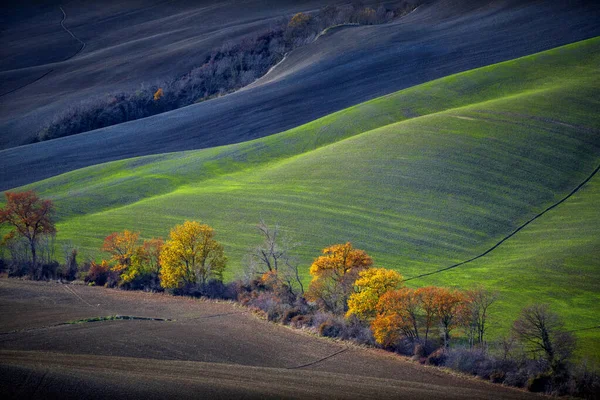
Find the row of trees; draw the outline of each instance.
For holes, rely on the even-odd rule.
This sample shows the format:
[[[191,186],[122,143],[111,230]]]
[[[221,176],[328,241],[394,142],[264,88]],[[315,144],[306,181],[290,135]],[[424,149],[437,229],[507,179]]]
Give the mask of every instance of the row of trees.
[[[349,243],[324,248],[322,256],[316,259],[311,266],[310,271],[312,278],[307,295],[308,299],[316,302],[321,308],[336,314],[345,313],[346,317],[354,316],[363,322],[369,324],[378,343],[387,347],[394,347],[402,338],[417,342],[423,337],[426,345],[432,328],[441,327],[444,346],[448,346],[451,331],[457,327],[464,327],[471,346],[476,344],[483,345],[489,307],[495,302],[497,295],[482,288],[466,291],[453,290],[441,287],[426,287],[415,289],[403,287],[403,277],[398,272],[383,268],[372,268],[373,260],[363,250],[355,249]]]
[[[238,43],[230,42],[215,50],[187,74],[152,85],[142,85],[138,90],[113,94],[85,101],[58,114],[38,134],[37,140],[42,141],[76,134],[154,115],[226,94],[246,86],[267,73],[269,69],[283,59],[285,53],[312,41],[325,28],[343,23],[372,24],[385,23],[412,10],[414,6],[406,1],[402,1],[388,9],[382,5],[375,9],[366,7],[359,2],[349,5],[325,7],[318,12],[309,14],[299,13],[288,20],[283,20],[265,32],[244,38]]]
[[[118,285],[125,288],[157,290],[161,288],[175,289],[193,285],[204,287],[212,280],[222,281],[227,261],[221,244],[214,239],[214,229],[207,225],[194,221],[187,221],[171,229],[168,240],[157,238],[141,241],[139,233],[126,230],[121,233],[112,233],[105,238],[102,250],[110,255],[110,259],[97,264],[94,261],[85,280],[99,284]]]
[[[167,240],[156,238],[141,241],[139,233],[126,230],[106,236],[101,250],[110,256],[99,263],[92,262],[80,269],[86,281],[97,285],[118,286],[125,289],[172,290],[174,294],[201,295],[234,299],[265,314],[268,319],[313,330],[325,336],[337,337],[380,346],[405,354],[414,355],[418,360],[436,365],[443,365],[499,382],[519,386],[527,385],[531,390],[586,395],[600,389],[600,380],[597,375],[587,373],[575,374],[568,361],[575,347],[574,336],[564,328],[563,321],[544,304],[536,304],[525,307],[512,326],[511,337],[501,341],[501,356],[490,355],[485,337],[489,323],[489,311],[497,299],[497,294],[480,287],[465,291],[435,286],[415,288],[405,287],[402,275],[396,271],[374,266],[373,260],[365,251],[353,248],[350,242],[326,247],[310,266],[311,283],[305,291],[293,251],[298,245],[284,236],[278,226],[270,227],[262,221],[256,228],[263,242],[249,250],[244,262],[244,277],[227,285],[222,282],[227,262],[222,245],[215,240],[215,232],[210,226],[193,221],[187,221],[172,228]],[[4,243],[11,243],[18,239],[27,244],[30,257],[26,265],[39,266],[39,246],[57,232],[52,219],[54,208],[50,201],[41,199],[33,192],[6,193],[6,206],[0,209],[0,221],[14,228],[4,237]],[[73,280],[77,275],[77,251],[69,248],[62,277]],[[462,332],[462,343],[468,343],[466,352],[455,345],[451,347],[451,334]],[[525,356],[514,356],[515,343],[520,345]]]

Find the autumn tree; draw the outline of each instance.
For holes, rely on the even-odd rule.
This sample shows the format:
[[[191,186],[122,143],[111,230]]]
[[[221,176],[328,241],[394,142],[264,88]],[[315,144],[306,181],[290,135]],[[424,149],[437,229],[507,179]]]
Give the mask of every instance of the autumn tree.
[[[439,288],[433,286],[429,286],[416,289],[415,294],[416,298],[418,299],[423,317],[422,322],[425,332],[424,339],[426,345],[428,341],[429,333],[437,321],[437,292]]]
[[[377,305],[382,295],[387,292],[398,288],[403,280],[402,275],[395,271],[383,268],[371,268],[359,272],[359,277],[354,283],[354,291],[348,299],[348,309],[346,316],[356,315],[360,320],[370,320],[376,316]]]
[[[38,244],[44,236],[55,235],[56,231],[52,216],[54,210],[53,203],[49,200],[42,200],[32,191],[27,191],[18,193],[10,192],[5,192],[6,202],[6,206],[0,209],[0,224],[6,224],[11,225],[14,229],[7,234],[4,239],[6,241],[17,236],[23,237],[27,241],[31,254],[31,263],[35,267],[37,260],[36,252]]]
[[[559,365],[570,357],[574,349],[575,344],[575,340],[572,334],[564,329],[564,323],[558,315],[550,310],[548,304],[533,304],[522,309],[519,318],[513,323],[513,331],[518,339],[524,343],[534,355],[541,354],[547,361],[552,368],[556,369]]]
[[[136,248],[131,258],[131,263],[129,267],[122,277],[124,283],[132,283],[135,281],[146,280],[149,285],[153,286],[158,286],[159,282],[160,266],[160,255],[164,242],[161,238],[154,238],[149,240],[145,240],[142,245]]]
[[[175,288],[182,285],[199,283],[205,285],[209,278],[222,279],[222,275],[226,265],[226,258],[223,251],[223,246],[214,239],[214,230],[210,226],[193,221],[187,221],[182,225],[178,225],[171,230],[169,239],[164,243],[159,259],[161,267],[160,278],[162,287],[167,288]]]
[[[305,43],[308,38],[315,34],[313,24],[313,16],[301,12],[294,15],[290,20],[285,31],[285,38],[287,42],[291,44],[292,47],[295,47],[304,43]]]
[[[445,347],[448,347],[448,343],[450,338],[450,333],[453,328],[456,327],[460,314],[464,305],[464,296],[460,291],[439,287],[436,292],[434,298],[437,317],[439,320]]]
[[[352,286],[360,271],[366,270],[372,266],[373,262],[372,258],[367,253],[362,250],[356,249],[355,250],[349,242],[345,244],[339,244],[328,247],[323,250],[323,255],[317,258],[310,267],[310,274],[312,278],[307,295],[307,299],[318,302],[324,308],[335,313],[341,313],[346,311],[347,304],[347,300],[352,290]]]
[[[420,302],[415,290],[410,288],[401,288],[401,289],[389,291],[382,295],[377,305],[377,315],[371,325],[375,339],[379,343],[385,346],[390,346],[396,343],[403,337],[413,340],[419,340],[419,329],[418,320],[421,307]]]
[[[139,232],[132,232],[128,230],[125,230],[121,233],[112,233],[105,238],[102,248],[102,251],[109,253],[112,261],[116,263],[113,268],[114,271],[120,274],[125,272],[131,264],[132,258],[138,246]]]
[[[311,22],[312,18],[309,14],[305,14],[305,13],[300,12],[296,14],[290,19],[290,20],[288,24],[288,28],[294,30],[298,30],[302,31],[306,29],[309,25]]]

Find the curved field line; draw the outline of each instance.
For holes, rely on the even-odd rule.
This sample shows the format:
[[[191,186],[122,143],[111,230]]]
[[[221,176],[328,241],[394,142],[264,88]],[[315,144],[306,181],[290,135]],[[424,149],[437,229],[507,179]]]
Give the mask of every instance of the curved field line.
[[[81,44],[81,46],[78,51],[74,54],[64,59],[63,62],[73,58],[81,52],[85,47],[86,43],[81,40],[77,37],[65,26],[64,22],[68,16],[62,7],[63,6],[59,6],[60,9],[63,15],[63,17],[60,23],[61,26],[67,33]],[[33,84],[45,77],[49,74],[55,70],[51,69],[34,80],[16,88],[1,94],[0,93],[0,97],[13,93],[23,88]]]
[[[595,326],[584,328],[575,329],[567,331],[568,332],[574,332],[585,331],[589,330],[600,329],[600,325],[596,326]]]
[[[521,225],[490,248],[484,252],[465,261],[460,262],[444,268],[405,279],[404,281],[408,281],[432,275],[456,268],[481,258],[493,251],[528,225],[565,201],[576,193],[600,171],[600,164],[588,177],[563,198],[536,215]]]
[[[62,6],[58,6],[63,14],[63,17],[60,23],[63,29],[71,36],[81,44],[80,48],[76,53],[71,56],[66,58],[64,61],[66,61],[73,58],[77,55],[85,48],[86,44],[85,42],[84,42],[74,35],[72,31],[71,31],[65,26],[64,21],[66,20],[67,16],[67,15]]]
[[[0,94],[0,97],[4,96],[17,91],[36,82],[40,80],[55,70],[53,69],[51,69],[39,77],[32,81],[25,84],[21,86],[4,93]]]
[[[243,314],[245,313],[242,311],[238,311],[240,312],[230,312],[217,314],[209,315],[202,316],[189,318],[185,319],[185,321],[194,320],[205,319],[214,318],[232,315]]]
[[[315,361],[297,366],[284,368],[290,370],[298,369],[314,365],[321,362],[331,358],[335,356],[344,352],[348,351],[349,349],[350,348],[346,347],[345,348],[334,353],[324,357]]]

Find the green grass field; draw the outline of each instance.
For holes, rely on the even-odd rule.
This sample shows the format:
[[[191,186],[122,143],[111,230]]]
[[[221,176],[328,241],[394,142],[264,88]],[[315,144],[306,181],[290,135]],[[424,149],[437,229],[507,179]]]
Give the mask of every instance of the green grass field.
[[[524,222],[563,197],[591,174],[600,162],[600,37],[535,55],[447,77],[352,107],[283,133],[245,143],[203,150],[136,158],[86,168],[27,186],[54,200],[59,213],[58,244],[70,241],[84,253],[98,258],[102,239],[111,232],[127,229],[141,231],[143,237],[166,236],[171,226],[190,218],[214,226],[230,257],[229,279],[240,270],[244,253],[259,240],[253,228],[260,218],[281,225],[301,246],[298,251],[305,278],[311,261],[326,245],[348,241],[372,255],[378,265],[396,269],[408,278],[468,259],[489,248]],[[600,177],[595,178],[572,198],[539,219],[484,258],[455,269],[410,282],[411,286],[432,284],[467,287],[479,282],[503,293],[494,315],[496,334],[503,334],[522,306],[533,301],[548,301],[565,317],[571,330],[599,325],[600,279]],[[600,359],[600,329],[580,332],[588,351]]]

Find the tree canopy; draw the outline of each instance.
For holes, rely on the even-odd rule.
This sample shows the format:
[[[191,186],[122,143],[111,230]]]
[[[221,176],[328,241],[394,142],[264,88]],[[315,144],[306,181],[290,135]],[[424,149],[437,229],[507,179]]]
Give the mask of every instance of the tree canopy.
[[[5,192],[7,203],[5,207],[0,209],[0,224],[10,224],[14,229],[7,234],[4,239],[7,240],[18,235],[24,238],[28,241],[31,252],[31,261],[34,266],[36,263],[36,247],[41,236],[46,235],[53,235],[56,231],[52,216],[54,209],[53,203],[49,200],[41,200],[33,190],[19,193]]]
[[[351,243],[337,244],[326,248],[322,251],[323,255],[317,258],[310,267],[310,274],[312,278],[309,289],[307,294],[308,298],[321,304],[322,307],[330,311],[337,312],[342,312],[346,310],[347,304],[347,300],[352,290],[352,286],[360,271],[366,270],[372,266],[373,262],[372,258],[366,254],[363,250],[354,249]]]
[[[351,294],[348,300],[348,307],[347,316],[355,315],[361,319],[366,320],[374,318],[376,314],[377,305],[382,295],[391,290],[396,289],[400,286],[403,279],[401,274],[395,271],[384,268],[370,268],[359,273],[359,277],[354,283],[354,288],[355,292]]]
[[[171,230],[169,239],[164,244],[160,253],[161,275],[161,285],[166,288],[175,288],[182,285],[196,283],[205,284],[209,278],[222,279],[222,275],[225,268],[227,259],[224,255],[223,246],[214,239],[214,229],[206,224],[201,224],[195,221],[187,221],[182,225],[178,225]]]

